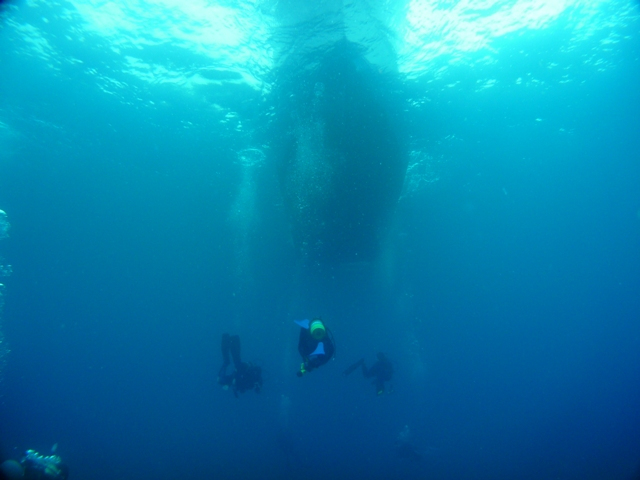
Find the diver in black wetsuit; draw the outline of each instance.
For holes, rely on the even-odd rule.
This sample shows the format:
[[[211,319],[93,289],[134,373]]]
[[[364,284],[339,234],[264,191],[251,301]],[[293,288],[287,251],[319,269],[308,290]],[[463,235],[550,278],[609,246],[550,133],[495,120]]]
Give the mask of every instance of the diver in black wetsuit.
[[[309,321],[308,319],[295,321],[301,327],[298,346],[298,350],[303,360],[300,369],[296,374],[299,378],[306,373],[323,365],[329,361],[333,356],[335,352],[335,348],[332,336],[322,320],[318,318]]]
[[[366,378],[376,377],[373,383],[375,383],[377,396],[383,394],[385,390],[384,383],[390,381],[393,375],[393,366],[384,353],[380,352],[377,355],[377,360],[371,368],[367,368],[364,362],[364,359],[361,359],[352,365],[343,372],[343,376],[347,376],[359,367],[361,367],[363,375]]]
[[[236,398],[238,398],[238,393],[243,393],[252,388],[256,393],[260,393],[262,383],[261,368],[249,362],[242,362],[240,354],[240,341],[239,336],[235,335],[231,336],[226,333],[222,335],[222,341],[221,346],[223,358],[223,364],[218,374],[218,384],[222,385],[225,390],[231,387]],[[233,360],[235,371],[229,375],[225,372],[230,364],[230,353]]]

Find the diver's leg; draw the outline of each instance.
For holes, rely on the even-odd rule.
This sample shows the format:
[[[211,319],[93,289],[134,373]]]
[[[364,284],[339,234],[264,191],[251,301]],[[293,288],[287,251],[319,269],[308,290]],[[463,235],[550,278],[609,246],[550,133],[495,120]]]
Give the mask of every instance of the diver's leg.
[[[242,363],[241,360],[241,353],[240,340],[238,335],[230,336],[231,351],[231,355],[236,369],[240,369]]]
[[[379,395],[383,394],[384,392],[384,381],[378,377],[376,380],[376,394]]]
[[[364,360],[363,359],[362,366],[362,371],[363,375],[365,378],[369,378],[371,375],[364,362]]]
[[[232,384],[233,379],[233,375],[227,375],[226,370],[227,369],[227,365],[223,365],[220,369],[218,373],[217,379],[217,383],[222,386],[228,386]]]
[[[343,376],[346,376],[350,374],[363,364],[364,360],[365,359],[360,359],[355,363],[350,366],[343,372]]]

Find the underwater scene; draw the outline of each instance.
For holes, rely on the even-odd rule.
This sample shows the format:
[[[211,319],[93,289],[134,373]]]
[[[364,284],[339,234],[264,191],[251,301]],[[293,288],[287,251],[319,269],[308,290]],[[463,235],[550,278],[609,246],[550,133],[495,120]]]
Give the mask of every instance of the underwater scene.
[[[640,2],[631,0],[7,0],[0,2],[0,479],[75,480],[320,479],[640,480]]]

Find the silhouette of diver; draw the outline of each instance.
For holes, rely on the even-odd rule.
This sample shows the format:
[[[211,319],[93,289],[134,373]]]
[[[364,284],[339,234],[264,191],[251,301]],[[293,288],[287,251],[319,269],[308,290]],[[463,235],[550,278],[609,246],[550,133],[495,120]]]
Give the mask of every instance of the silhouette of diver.
[[[60,457],[54,454],[47,456],[40,454],[34,450],[27,450],[24,457],[19,463],[14,460],[7,460],[0,464],[0,480],[66,480],[69,475],[69,469],[67,465],[63,463]]]
[[[375,383],[377,396],[383,394],[385,390],[384,383],[390,381],[393,375],[393,366],[384,353],[380,352],[377,355],[377,360],[371,368],[367,368],[363,358],[349,367],[343,372],[343,376],[346,376],[350,374],[359,367],[361,367],[363,375],[366,378],[376,377],[373,383]]]
[[[231,385],[235,397],[238,398],[238,393],[243,393],[247,390],[254,389],[256,393],[260,393],[262,383],[261,368],[249,362],[242,362],[240,355],[240,341],[239,336],[235,335],[231,336],[226,333],[222,335],[221,347],[223,358],[223,364],[219,371],[217,381],[224,389],[228,389]],[[235,371],[227,376],[226,369],[230,364],[230,353],[233,360]]]
[[[422,460],[422,455],[417,452],[411,441],[411,434],[408,425],[405,425],[403,429],[398,436],[396,440],[396,452],[397,456],[401,459],[405,459],[410,461],[415,462]]]
[[[280,428],[277,434],[276,440],[284,460],[287,471],[290,472],[296,471],[304,467],[304,460],[301,451],[290,430],[284,428]]]

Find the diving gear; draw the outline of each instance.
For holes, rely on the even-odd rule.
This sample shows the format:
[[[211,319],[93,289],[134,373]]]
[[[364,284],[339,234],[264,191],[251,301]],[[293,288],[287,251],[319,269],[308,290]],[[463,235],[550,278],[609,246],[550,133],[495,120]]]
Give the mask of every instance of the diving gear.
[[[60,457],[56,455],[44,456],[33,450],[27,450],[26,454],[21,463],[27,468],[32,468],[42,473],[47,478],[56,479],[62,479],[66,478],[65,472],[63,470],[62,462]]]
[[[323,339],[326,335],[326,331],[325,327],[323,323],[320,319],[314,319],[311,323],[309,328],[311,336],[315,339],[319,341]]]
[[[307,374],[306,366],[304,362],[303,362],[300,367],[300,370],[295,374],[299,377],[302,377],[306,372]]]
[[[309,329],[309,325],[310,321],[308,319],[304,319],[302,320],[294,320],[294,322],[302,328],[307,329]]]
[[[324,355],[325,353],[324,345],[321,341],[317,346],[315,350],[308,356],[312,357],[310,356]]]

